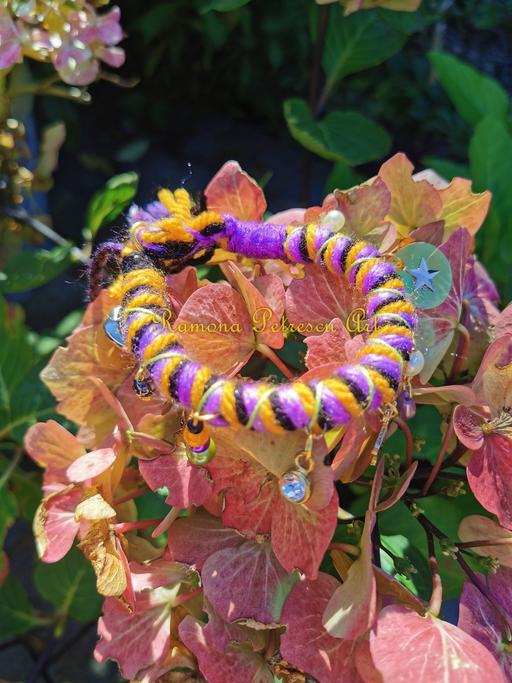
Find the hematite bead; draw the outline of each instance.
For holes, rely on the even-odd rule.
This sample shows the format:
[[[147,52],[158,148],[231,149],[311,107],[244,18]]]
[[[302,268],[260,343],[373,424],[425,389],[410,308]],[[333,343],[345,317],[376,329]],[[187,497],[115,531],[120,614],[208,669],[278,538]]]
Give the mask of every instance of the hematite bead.
[[[142,369],[137,372],[133,382],[133,386],[134,390],[139,398],[145,400],[149,399],[153,395],[154,391],[153,383],[151,377],[147,371]]]
[[[306,474],[301,469],[296,469],[286,473],[279,479],[279,484],[282,495],[290,502],[297,504],[306,502],[310,496],[311,490],[310,482]]]

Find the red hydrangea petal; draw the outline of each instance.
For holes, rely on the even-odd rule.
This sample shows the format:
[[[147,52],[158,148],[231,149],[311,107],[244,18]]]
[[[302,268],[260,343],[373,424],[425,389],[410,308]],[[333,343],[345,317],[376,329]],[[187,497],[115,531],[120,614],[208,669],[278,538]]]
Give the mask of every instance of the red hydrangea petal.
[[[225,527],[218,518],[214,517],[203,511],[198,511],[193,516],[177,519],[169,529],[168,542],[169,552],[172,559],[192,565],[201,570],[208,557],[220,550],[227,548],[240,546],[245,539],[234,529]]]
[[[245,682],[256,683],[274,683],[274,678],[262,656],[255,652],[246,644],[232,645],[225,654],[212,648],[207,640],[202,624],[188,615],[181,623],[179,627],[179,634],[182,641],[193,653],[197,657],[200,670],[209,683]]]
[[[169,505],[185,508],[202,505],[211,495],[213,491],[213,484],[206,469],[192,465],[185,456],[163,455],[153,459],[139,461],[139,469],[145,481],[153,491],[165,486],[170,491],[166,501]]]
[[[205,592],[210,602],[223,619],[229,622],[233,622],[274,626],[279,623],[282,608],[285,598],[297,579],[297,575],[287,573],[279,564],[268,542],[260,543],[249,541],[238,547],[225,548],[211,555],[204,565],[201,574]]]
[[[102,662],[108,659],[112,659],[118,662],[122,675],[128,679],[138,678],[138,673],[149,666],[162,662],[166,656],[170,641],[170,610],[168,604],[159,605],[151,609],[140,612],[132,612],[116,598],[107,598],[104,603],[103,615],[98,622],[98,632],[100,639],[96,646],[94,654],[96,661]]]

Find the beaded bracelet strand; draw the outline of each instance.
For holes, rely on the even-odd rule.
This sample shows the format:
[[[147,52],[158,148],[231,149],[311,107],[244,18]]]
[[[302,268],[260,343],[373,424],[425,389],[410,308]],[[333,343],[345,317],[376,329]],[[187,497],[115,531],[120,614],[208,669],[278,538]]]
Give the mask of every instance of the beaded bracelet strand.
[[[396,398],[409,377],[421,370],[421,354],[414,351],[415,310],[408,298],[396,267],[371,244],[353,239],[338,232],[344,217],[338,212],[331,212],[319,223],[299,226],[240,221],[231,216],[207,210],[197,212],[184,188],[173,192],[163,189],[159,194],[161,217],[153,218],[148,214],[131,225],[126,243],[107,247],[115,254],[120,254],[122,304],[113,311],[105,323],[105,331],[115,342],[131,351],[139,365],[133,388],[142,399],[156,391],[180,405],[190,414],[184,434],[190,460],[196,464],[206,464],[214,456],[215,448],[206,428],[205,420],[215,426],[242,427],[279,434],[302,429],[309,435],[305,451],[297,456],[296,469],[283,475],[280,489],[291,502],[304,503],[310,495],[309,475],[312,468],[312,436],[348,423],[365,412],[380,409],[383,414],[383,430],[387,427]],[[170,305],[166,290],[166,274],[209,259],[217,247],[254,259],[278,259],[295,264],[317,264],[333,273],[345,275],[351,287],[365,298],[370,331],[366,344],[353,364],[340,365],[328,379],[272,384],[268,382],[224,378],[214,374],[208,367],[190,359],[166,322]],[[105,250],[97,255],[97,262],[105,262]],[[381,431],[377,441],[382,441],[385,433]]]

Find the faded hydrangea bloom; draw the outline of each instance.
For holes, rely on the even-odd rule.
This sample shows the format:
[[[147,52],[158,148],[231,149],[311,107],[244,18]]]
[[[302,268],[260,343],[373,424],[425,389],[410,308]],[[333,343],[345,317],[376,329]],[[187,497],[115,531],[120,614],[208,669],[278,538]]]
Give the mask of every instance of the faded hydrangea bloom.
[[[124,50],[117,46],[123,36],[120,24],[120,9],[115,5],[107,13],[98,14],[93,5],[79,0],[57,2],[29,0],[25,3],[18,0],[5,0],[0,7],[0,69],[7,70],[27,57],[40,61],[51,62],[62,80],[71,85],[85,86],[91,83],[99,76],[100,61],[118,69],[123,63],[125,58]]]

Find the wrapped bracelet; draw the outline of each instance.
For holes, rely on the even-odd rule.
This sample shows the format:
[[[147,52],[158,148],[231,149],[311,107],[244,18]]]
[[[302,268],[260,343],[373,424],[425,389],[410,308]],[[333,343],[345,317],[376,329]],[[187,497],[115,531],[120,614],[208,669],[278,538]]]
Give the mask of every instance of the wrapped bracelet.
[[[143,399],[156,392],[180,405],[189,415],[184,432],[189,460],[203,466],[214,456],[215,447],[205,425],[206,420],[216,427],[246,428],[280,434],[303,429],[308,435],[305,451],[297,456],[296,469],[282,476],[281,491],[291,502],[304,503],[310,495],[309,474],[313,466],[311,437],[345,424],[369,411],[382,410],[383,427],[375,445],[380,448],[388,422],[392,418],[396,397],[411,377],[421,370],[422,355],[414,349],[415,308],[409,299],[396,266],[371,244],[353,239],[338,232],[343,216],[338,212],[329,212],[320,223],[299,226],[240,221],[231,216],[194,208],[189,194],[182,188],[173,193],[166,189],[159,192],[160,202],[170,214],[160,218],[133,222],[124,245],[107,246],[95,259],[103,265],[108,249],[120,258],[122,304],[112,311],[103,328],[111,339],[131,352],[139,365],[134,382],[134,390]],[[178,271],[187,265],[206,262],[221,247],[239,255],[255,259],[277,259],[296,264],[317,264],[333,273],[345,275],[351,287],[365,298],[370,331],[366,343],[353,364],[340,365],[328,379],[273,384],[268,382],[226,378],[216,375],[207,367],[190,359],[164,318],[170,307],[166,289],[166,273]]]

